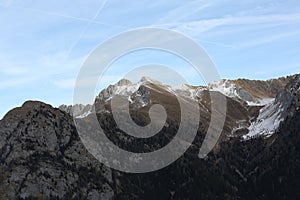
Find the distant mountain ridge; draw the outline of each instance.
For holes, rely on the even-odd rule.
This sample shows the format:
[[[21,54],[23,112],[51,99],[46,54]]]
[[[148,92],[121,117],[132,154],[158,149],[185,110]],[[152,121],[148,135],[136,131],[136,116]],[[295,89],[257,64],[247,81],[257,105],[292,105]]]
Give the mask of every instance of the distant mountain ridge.
[[[75,117],[82,118],[87,116],[92,113],[110,112],[110,102],[114,95],[120,95],[126,97],[134,109],[143,108],[148,108],[153,104],[150,97],[152,92],[156,94],[152,98],[160,99],[167,94],[174,94],[193,102],[198,102],[203,117],[202,124],[207,129],[209,121],[205,116],[210,115],[210,97],[208,91],[215,92],[219,92],[228,98],[229,108],[225,128],[227,135],[234,135],[234,132],[238,132],[239,135],[249,133],[245,138],[254,136],[257,134],[262,134],[269,135],[275,132],[282,120],[278,115],[278,123],[270,126],[264,131],[258,130],[253,126],[263,126],[263,124],[253,122],[258,118],[267,117],[277,119],[274,115],[267,114],[266,108],[262,109],[262,107],[271,107],[279,91],[283,89],[295,76],[282,77],[277,79],[272,79],[264,81],[243,79],[231,80],[226,79],[208,84],[208,86],[193,86],[186,84],[174,86],[167,85],[158,81],[152,79],[148,77],[142,77],[140,81],[135,83],[125,79],[122,79],[115,84],[103,89],[96,98],[95,105],[96,110],[94,110],[92,105],[81,105],[69,106],[63,105],[58,108],[69,113]],[[265,112],[259,116],[259,111]],[[235,113],[239,113],[238,117]],[[160,103],[156,101],[155,103]]]

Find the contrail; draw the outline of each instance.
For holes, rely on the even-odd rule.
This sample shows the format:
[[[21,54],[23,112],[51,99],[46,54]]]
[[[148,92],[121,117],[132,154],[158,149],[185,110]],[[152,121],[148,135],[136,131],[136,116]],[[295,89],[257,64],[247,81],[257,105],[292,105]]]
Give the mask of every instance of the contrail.
[[[223,47],[228,48],[234,48],[234,46],[225,44],[223,43],[211,41],[203,40],[199,40],[199,42],[210,44],[213,44],[214,45]]]
[[[91,23],[93,23],[95,19],[96,19],[100,12],[103,8],[107,2],[109,0],[104,0],[103,2],[98,9],[96,13],[92,19],[88,20],[88,22],[85,27],[82,31],[79,37],[71,46],[68,51],[67,56],[68,58],[70,54],[74,48],[81,39],[89,27]]]
[[[91,19],[79,17],[67,15],[59,13],[46,11],[44,10],[30,8],[18,7],[20,6],[5,5],[0,3],[1,8],[2,7],[9,8],[18,9],[26,11],[29,11],[33,12],[47,15],[56,16],[66,18],[72,19],[80,21],[89,22],[91,21]],[[109,26],[121,28],[127,28],[127,27],[119,25],[107,23],[102,22],[94,20],[91,22],[94,23]]]

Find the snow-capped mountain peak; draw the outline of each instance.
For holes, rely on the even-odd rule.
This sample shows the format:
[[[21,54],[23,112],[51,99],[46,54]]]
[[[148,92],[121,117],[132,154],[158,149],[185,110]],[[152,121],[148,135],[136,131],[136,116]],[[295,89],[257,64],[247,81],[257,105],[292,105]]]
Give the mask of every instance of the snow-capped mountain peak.
[[[130,80],[126,79],[122,79],[115,84],[117,86],[131,86],[132,84],[132,82]]]
[[[150,83],[159,84],[159,85],[163,84],[163,83],[159,81],[147,76],[143,76],[139,81],[138,83],[142,84],[143,83]]]
[[[217,91],[229,97],[239,97],[239,95],[237,93],[237,86],[232,82],[230,80],[224,79],[225,80],[216,81],[208,84],[208,89],[211,91]]]

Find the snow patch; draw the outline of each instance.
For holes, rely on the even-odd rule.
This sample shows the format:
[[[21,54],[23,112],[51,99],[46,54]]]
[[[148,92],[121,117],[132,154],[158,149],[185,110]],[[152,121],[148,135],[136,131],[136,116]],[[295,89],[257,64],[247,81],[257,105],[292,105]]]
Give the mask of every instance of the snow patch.
[[[90,110],[86,112],[81,115],[80,115],[75,118],[81,119],[86,117],[91,114],[91,111]]]
[[[253,96],[253,101],[249,101],[245,100],[248,98],[243,98],[239,90],[243,88],[238,88],[232,81],[228,80],[220,80],[222,81],[217,81],[213,82],[208,85],[208,89],[211,91],[216,91],[221,93],[228,97],[241,99],[242,100],[247,102],[248,106],[263,106],[268,104],[275,100],[274,99],[274,98],[265,97],[259,98],[254,98]],[[247,94],[251,96],[253,95],[249,94]]]
[[[216,81],[209,84],[208,85],[208,89],[211,91],[216,91],[221,93],[229,97],[238,97],[240,98],[238,94],[237,93],[237,88],[235,84],[228,80],[222,80],[220,81]]]
[[[182,97],[186,97],[192,99],[190,100],[195,100],[197,101],[200,97],[200,95],[199,94],[207,88],[203,87],[193,87],[186,84],[181,84],[183,85],[171,86],[173,93]]]
[[[243,135],[243,139],[249,139],[256,136],[262,135],[267,137],[272,135],[279,128],[280,124],[284,119],[281,115],[283,111],[283,109],[280,103],[276,103],[272,102],[267,105],[263,108],[262,108],[258,117],[255,122],[251,123],[251,124],[248,129],[249,129],[249,133],[244,136]]]
[[[275,98],[266,98],[268,97],[265,98],[257,99],[256,102],[247,101],[248,106],[264,106],[269,104],[275,100]]]

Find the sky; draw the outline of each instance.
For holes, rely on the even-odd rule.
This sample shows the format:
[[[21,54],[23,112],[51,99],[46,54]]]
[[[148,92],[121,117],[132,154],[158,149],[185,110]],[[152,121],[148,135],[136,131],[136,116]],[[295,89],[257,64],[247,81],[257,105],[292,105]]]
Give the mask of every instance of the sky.
[[[162,0],[158,1],[142,0],[137,1],[127,0],[54,0],[50,1],[30,0],[0,0],[0,118],[11,109],[17,106],[21,106],[26,100],[39,100],[57,106],[61,104],[72,104],[74,84],[80,69],[85,60],[94,49],[108,39],[121,33],[134,29],[152,27],[174,30],[191,38],[199,44],[207,53],[213,61],[218,70],[221,77],[232,79],[240,78],[257,79],[269,79],[294,74],[300,72],[300,1],[296,0],[205,0],[186,1],[178,0]],[[129,72],[136,67],[153,63],[171,66],[180,74],[188,80],[190,84],[199,85],[203,83],[201,77],[194,72],[191,66],[174,55],[155,50],[141,50],[122,57],[114,62],[103,76],[97,87],[99,89],[116,82]]]

